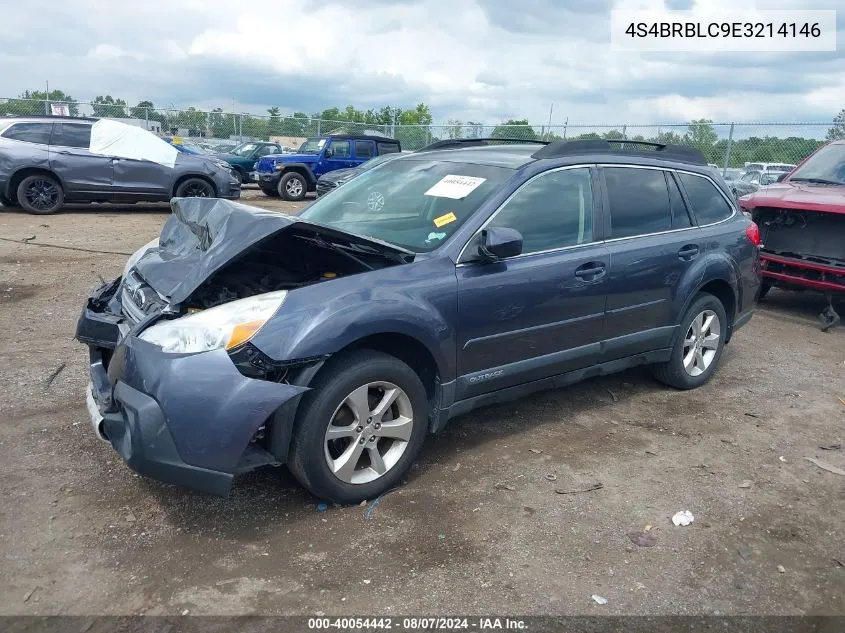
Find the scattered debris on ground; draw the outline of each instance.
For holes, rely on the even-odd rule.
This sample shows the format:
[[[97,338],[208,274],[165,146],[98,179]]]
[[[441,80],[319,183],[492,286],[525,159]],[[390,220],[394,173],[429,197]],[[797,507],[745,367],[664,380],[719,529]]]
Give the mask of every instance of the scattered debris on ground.
[[[687,526],[693,523],[694,519],[694,515],[688,510],[678,511],[672,518],[672,521],[675,526]]]
[[[845,470],[842,469],[815,458],[805,457],[805,461],[806,460],[820,468],[824,470],[838,475],[845,476]]]
[[[555,493],[563,495],[567,495],[585,493],[599,490],[604,488],[604,483],[598,482],[585,488],[572,490],[555,489]]]

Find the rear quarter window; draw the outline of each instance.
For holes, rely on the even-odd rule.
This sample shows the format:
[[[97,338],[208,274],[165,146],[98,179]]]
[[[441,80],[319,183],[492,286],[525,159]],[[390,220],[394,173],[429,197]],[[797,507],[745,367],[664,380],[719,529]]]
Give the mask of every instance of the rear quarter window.
[[[31,123],[23,122],[12,125],[3,132],[2,136],[8,139],[37,144],[48,144],[49,142],[53,123]]]
[[[396,153],[400,152],[400,148],[399,144],[393,143],[378,143],[378,153],[380,154]]]
[[[699,225],[712,224],[728,218],[733,214],[733,209],[716,186],[709,179],[692,174],[680,173],[678,175],[689,200]]]

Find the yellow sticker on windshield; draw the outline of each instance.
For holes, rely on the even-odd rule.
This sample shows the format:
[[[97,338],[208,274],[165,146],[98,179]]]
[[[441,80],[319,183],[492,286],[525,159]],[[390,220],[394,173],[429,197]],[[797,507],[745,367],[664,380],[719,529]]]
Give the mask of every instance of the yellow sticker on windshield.
[[[439,228],[445,225],[453,222],[457,220],[456,215],[451,211],[444,215],[438,217],[433,220],[434,225]]]

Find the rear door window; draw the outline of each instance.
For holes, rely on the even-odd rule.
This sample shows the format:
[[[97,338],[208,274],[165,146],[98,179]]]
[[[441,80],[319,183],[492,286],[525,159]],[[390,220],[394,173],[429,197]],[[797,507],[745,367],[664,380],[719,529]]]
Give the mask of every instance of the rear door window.
[[[57,123],[54,128],[51,141],[51,145],[58,146],[80,148],[88,149],[90,145],[91,129],[91,124],[67,123]]]
[[[53,123],[25,122],[13,124],[1,135],[5,138],[25,142],[39,144],[49,144]]]
[[[362,159],[367,159],[372,158],[374,150],[374,145],[372,141],[355,141],[355,149],[356,157]]]
[[[663,170],[625,167],[611,167],[602,169],[607,189],[611,229],[611,238],[620,238],[651,234],[672,229],[672,213],[666,181]]]
[[[704,177],[687,173],[680,173],[679,177],[689,200],[699,225],[713,224],[729,217],[733,214],[733,209],[719,190],[710,180]]]

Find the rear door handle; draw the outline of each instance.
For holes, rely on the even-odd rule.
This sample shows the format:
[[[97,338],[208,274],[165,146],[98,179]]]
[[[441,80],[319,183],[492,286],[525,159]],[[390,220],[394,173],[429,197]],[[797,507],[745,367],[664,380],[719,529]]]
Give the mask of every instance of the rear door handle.
[[[582,281],[593,281],[603,277],[606,273],[606,265],[602,262],[589,262],[578,267],[575,271],[575,277]]]
[[[694,244],[690,244],[683,246],[678,252],[678,258],[684,261],[689,261],[693,259],[698,256],[700,250],[698,246]]]

